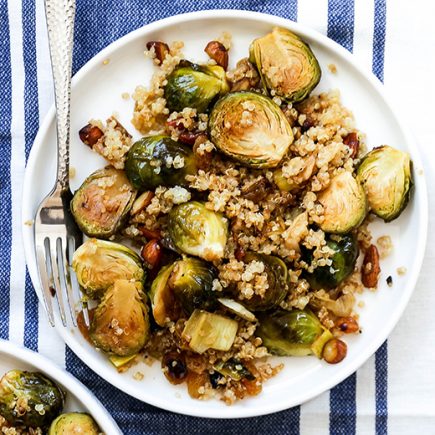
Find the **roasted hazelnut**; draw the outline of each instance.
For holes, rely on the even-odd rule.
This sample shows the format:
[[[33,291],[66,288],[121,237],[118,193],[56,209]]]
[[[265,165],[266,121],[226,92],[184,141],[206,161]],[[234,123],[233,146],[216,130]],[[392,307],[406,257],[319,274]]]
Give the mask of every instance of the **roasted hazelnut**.
[[[146,44],[146,48],[149,50],[154,49],[156,57],[155,58],[158,64],[160,65],[164,60],[169,53],[170,51],[168,46],[166,43],[159,41],[150,41]]]
[[[82,142],[87,145],[91,147],[97,143],[104,135],[103,131],[98,127],[94,125],[90,124],[88,124],[82,128],[79,132],[79,136]]]
[[[326,343],[323,349],[323,356],[324,360],[330,364],[335,364],[340,362],[346,357],[347,351],[347,347],[346,343],[339,339],[333,338]]]
[[[210,41],[204,50],[208,55],[212,59],[220,66],[226,70],[228,66],[228,51],[223,44],[218,41]]]

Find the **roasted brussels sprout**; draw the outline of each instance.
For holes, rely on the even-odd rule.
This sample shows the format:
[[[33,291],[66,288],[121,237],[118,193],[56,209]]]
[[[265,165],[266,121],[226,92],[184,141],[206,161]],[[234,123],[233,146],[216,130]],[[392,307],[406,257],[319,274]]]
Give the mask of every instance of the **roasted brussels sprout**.
[[[354,235],[348,234],[349,235],[337,236],[340,240],[334,240],[328,237],[325,244],[334,252],[330,258],[333,263],[329,266],[317,266],[312,273],[307,273],[305,277],[313,289],[330,289],[335,288],[349,276],[353,272],[359,253],[358,243]],[[311,251],[304,250],[304,259],[309,265],[313,259]]]
[[[89,415],[84,413],[79,413],[76,412],[72,413],[68,413],[62,414],[55,419],[52,423],[49,430],[48,435],[72,435],[76,434],[97,435],[101,433],[101,432],[93,418]]]
[[[111,167],[106,167],[91,174],[83,183],[80,188],[76,191],[70,204],[71,210],[75,220],[82,231],[87,235],[91,237],[108,238],[118,231],[124,223],[132,206],[136,196],[136,192],[127,178],[124,172]]]
[[[189,174],[195,174],[197,169],[193,152],[190,148],[171,139],[170,137],[162,135],[158,135],[143,138],[133,144],[127,155],[125,166],[125,171],[129,180],[136,189],[143,190],[153,189],[160,185],[167,186],[186,185],[185,176]]]
[[[367,199],[363,188],[360,182],[353,177],[351,173],[346,171],[340,173],[333,178],[327,188],[318,195],[318,200],[323,207],[324,211],[323,215],[325,219],[319,225],[322,230],[328,233],[343,234],[347,233],[360,225],[366,216],[367,212]]]
[[[290,102],[297,102],[306,98],[313,89],[319,82],[321,77],[321,69],[315,56],[308,45],[302,41],[299,37],[287,29],[275,27],[272,32],[264,36],[253,41],[250,47],[250,61],[257,66],[260,76],[265,87],[271,91],[275,91],[276,95],[284,98]]]
[[[132,282],[124,279],[115,281],[113,285],[107,290],[95,311],[91,324],[90,333],[90,337],[95,346],[108,353],[120,356],[126,356],[134,354],[141,350],[148,339],[150,326],[146,303],[145,304],[146,297],[142,290],[142,284],[137,282]]]
[[[198,256],[208,261],[212,261],[220,259],[224,256],[224,251],[227,240],[227,220],[219,214],[207,209],[203,203],[195,201],[191,201],[177,206],[172,209],[169,215],[169,219],[168,228],[170,237],[175,247],[187,254]]]
[[[196,109],[200,113],[205,112],[213,100],[229,91],[229,86],[226,80],[225,70],[221,66],[215,65],[199,65],[183,60],[167,78],[167,83],[164,90],[164,94],[169,111],[181,111],[187,107]]]
[[[182,335],[183,339],[189,343],[189,347],[194,351],[198,353],[203,353],[208,349],[212,349],[224,351],[228,351],[231,347],[235,339],[238,328],[238,322],[232,319],[216,314],[201,310],[195,310],[186,323]]]
[[[175,296],[179,301],[184,311],[189,315],[197,308],[211,309],[215,302],[215,293],[212,289],[213,285],[213,280],[217,277],[217,273],[214,267],[201,259],[193,258],[186,258],[175,263],[167,284],[172,290]]]
[[[362,184],[366,192],[369,205],[371,211],[386,222],[391,221],[399,216],[406,206],[409,200],[412,184],[411,160],[409,154],[386,145],[384,145],[369,152],[364,158],[357,171],[357,178]]]
[[[260,94],[252,92],[236,92],[228,94],[220,99],[213,108],[209,121],[209,132],[211,140],[219,150],[243,164],[247,166],[258,168],[272,168],[277,166],[287,152],[293,141],[293,135],[291,126],[279,106],[270,99]]]
[[[251,253],[247,253],[243,262],[248,263],[254,261],[258,261],[264,264],[265,271],[267,274],[268,288],[264,296],[255,295],[249,299],[245,299],[241,302],[250,310],[255,311],[263,311],[271,309],[278,306],[286,296],[288,288],[288,269],[284,262],[279,258],[275,256]]]
[[[165,326],[168,322],[172,320],[174,321],[178,319],[180,312],[180,306],[171,288],[169,287],[168,282],[175,265],[175,263],[162,267],[155,279],[153,281],[149,293],[154,321],[160,326]]]
[[[78,281],[88,296],[93,298],[100,297],[117,279],[124,279],[142,282],[145,280],[145,273],[142,267],[140,258],[136,253],[127,247],[117,243],[95,239],[89,239],[75,251],[73,258],[72,266],[77,276]]]
[[[311,311],[294,309],[290,311],[279,310],[272,313],[262,313],[259,319],[259,324],[256,330],[256,334],[262,339],[264,345],[271,354],[282,356],[304,356],[314,353],[320,357],[322,348],[325,343],[324,335],[332,339],[331,333],[324,328],[317,317]],[[321,342],[321,346],[317,345]]]
[[[0,415],[6,419],[12,426],[23,426],[35,428],[37,427],[46,428],[61,412],[64,406],[65,394],[54,382],[41,373],[16,370],[11,370],[4,375],[0,381]]]

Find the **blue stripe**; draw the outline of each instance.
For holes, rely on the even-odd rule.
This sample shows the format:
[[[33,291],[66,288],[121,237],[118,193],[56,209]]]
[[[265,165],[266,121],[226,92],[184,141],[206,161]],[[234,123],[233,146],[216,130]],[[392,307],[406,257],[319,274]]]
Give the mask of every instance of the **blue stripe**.
[[[356,373],[355,373],[331,390],[330,395],[330,407],[329,426],[330,434],[335,435],[350,435],[355,434],[356,428]],[[328,0],[328,23],[327,36],[351,52],[353,51],[354,28],[354,4],[353,0]]]
[[[27,0],[22,2],[23,48],[24,69],[25,73],[24,92],[25,135],[25,152],[26,162],[38,128],[39,120],[38,89],[36,51],[36,21],[35,0]],[[33,350],[37,350],[38,346],[38,300],[32,284],[27,270],[26,270],[24,310],[25,319],[24,330],[24,345]]]
[[[354,0],[328,0],[328,17],[327,36],[335,41],[351,52],[353,51],[354,25]]]
[[[388,362],[388,343],[386,340],[375,354],[375,379],[376,389],[375,393],[376,401],[376,435],[386,435],[388,432]]]
[[[379,80],[383,82],[384,78],[384,56],[385,46],[386,24],[386,0],[375,0],[374,11],[374,24],[373,47],[373,56],[372,67],[373,73],[377,76]]]
[[[330,391],[330,408],[329,429],[331,435],[350,435],[355,434],[356,430],[356,374],[354,373]]]
[[[1,237],[0,250],[0,308],[1,312],[0,321],[0,338],[9,339],[10,298],[9,295],[10,288],[11,252],[11,240],[12,236],[11,219],[11,189],[10,172],[11,150],[11,122],[12,112],[10,44],[8,11],[7,6],[7,2],[3,1],[0,5],[0,91],[1,98],[0,111],[0,148],[1,152],[0,165],[0,233]]]

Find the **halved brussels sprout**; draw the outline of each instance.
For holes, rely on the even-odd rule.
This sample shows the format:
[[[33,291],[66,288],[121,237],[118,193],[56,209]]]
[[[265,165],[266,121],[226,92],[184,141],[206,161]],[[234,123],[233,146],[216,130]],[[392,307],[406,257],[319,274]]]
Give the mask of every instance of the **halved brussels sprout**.
[[[72,413],[68,413],[62,414],[55,419],[52,423],[49,430],[48,435],[72,435],[76,434],[93,435],[97,435],[101,433],[101,432],[93,418],[89,414],[83,413],[74,412]]]
[[[167,83],[164,89],[164,94],[169,111],[181,111],[187,107],[196,109],[200,113],[205,112],[214,99],[224,94],[229,91],[229,86],[226,80],[226,75],[225,71],[221,66],[215,65],[199,65],[183,60],[167,78]]]
[[[345,171],[340,173],[333,178],[327,188],[318,195],[318,200],[324,209],[324,220],[319,225],[322,230],[329,233],[344,234],[349,232],[360,225],[365,218],[367,213],[367,199],[363,188],[360,182],[354,178],[350,172]]]
[[[208,261],[213,261],[221,259],[224,255],[224,251],[227,241],[227,235],[228,231],[227,220],[221,215],[212,211],[207,209],[203,203],[195,201],[191,201],[177,206],[172,209],[169,215],[169,219],[168,228],[170,237],[176,248],[187,254],[198,256]]]
[[[145,280],[145,274],[140,257],[133,251],[127,247],[117,243],[95,239],[89,239],[76,250],[73,257],[72,266],[76,274],[79,283],[89,297],[93,298],[100,297],[117,279],[124,279],[142,282]]]
[[[126,356],[134,354],[140,351],[144,346],[149,337],[150,324],[146,304],[146,297],[143,292],[141,283],[122,279],[116,281],[105,293],[94,313],[90,330],[90,337],[95,346],[108,353],[120,356]]]
[[[158,274],[152,283],[149,293],[154,320],[158,325],[164,327],[170,320],[174,321],[178,319],[180,312],[180,307],[177,299],[176,299],[172,290],[167,284],[175,265],[175,263],[161,268]]]
[[[238,328],[238,322],[232,319],[216,314],[201,310],[195,310],[186,323],[181,336],[189,343],[189,347],[194,351],[198,353],[202,353],[209,349],[228,351],[234,342]]]
[[[44,375],[40,373],[17,370],[12,370],[3,375],[0,381],[0,416],[4,417],[12,426],[23,426],[35,428],[39,427],[46,428],[61,412],[64,405],[65,395],[59,386]]]
[[[81,230],[87,235],[91,237],[107,238],[113,235],[121,228],[125,221],[131,208],[136,196],[136,192],[123,171],[111,167],[107,167],[96,171],[89,176],[75,193],[70,205],[74,218]]]
[[[272,313],[263,313],[259,318],[259,324],[256,330],[256,334],[262,339],[264,345],[271,354],[282,356],[302,356],[309,355],[313,353],[312,347],[325,331],[318,318],[310,311],[294,309],[290,311],[279,310]],[[316,354],[320,352],[317,345],[316,347]]]
[[[250,61],[257,66],[261,78],[264,85],[267,89],[275,91],[276,95],[280,96],[291,102],[297,102],[306,98],[313,89],[319,82],[321,77],[321,69],[315,56],[308,45],[304,42],[296,35],[287,29],[275,27],[272,32],[260,38],[254,40],[250,47]]]
[[[186,175],[191,175],[196,173],[197,169],[194,154],[190,148],[171,139],[170,137],[162,135],[145,137],[134,143],[128,153],[125,165],[125,171],[129,180],[136,189],[143,190],[154,189],[160,185],[167,186],[173,186],[177,185],[184,186],[187,184],[185,179]]]
[[[330,258],[333,263],[329,266],[317,266],[312,273],[307,273],[305,276],[310,285],[314,289],[330,289],[335,288],[349,276],[351,275],[354,270],[359,253],[358,243],[354,235],[349,234],[341,236],[339,241],[327,237],[326,244],[334,252]],[[304,259],[309,265],[313,259],[311,251],[304,251]]]
[[[367,154],[362,161],[357,171],[357,178],[362,184],[366,192],[370,209],[375,214],[381,218],[387,223],[398,217],[405,208],[409,200],[412,184],[411,160],[409,154],[386,145],[374,149]]]
[[[214,305],[215,299],[215,293],[212,289],[213,285],[213,280],[217,277],[217,273],[214,267],[208,263],[200,259],[194,258],[186,258],[175,263],[168,281],[168,285],[172,290],[175,296],[179,301],[184,311],[189,315],[197,308],[210,308]]]
[[[252,92],[236,92],[228,94],[220,99],[213,108],[209,120],[209,132],[211,140],[219,150],[243,164],[250,167],[261,168],[271,168],[276,167],[285,155],[293,141],[293,135],[291,126],[279,106],[270,99],[260,94]]]
[[[255,311],[263,311],[271,309],[278,306],[282,302],[286,295],[288,290],[288,270],[286,264],[279,258],[275,256],[252,253],[247,253],[243,262],[248,263],[254,261],[259,261],[264,263],[267,275],[268,287],[264,296],[255,295],[249,299],[245,299],[241,302],[250,310]]]

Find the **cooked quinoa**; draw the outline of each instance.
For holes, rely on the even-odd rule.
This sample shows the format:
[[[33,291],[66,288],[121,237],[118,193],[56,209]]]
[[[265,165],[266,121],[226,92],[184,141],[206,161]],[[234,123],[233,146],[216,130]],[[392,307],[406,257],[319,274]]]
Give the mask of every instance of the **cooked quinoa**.
[[[329,235],[320,229],[325,219],[325,210],[321,197],[335,176],[345,173],[354,174],[366,147],[364,134],[357,129],[351,111],[342,105],[339,90],[313,94],[299,103],[289,103],[272,89],[270,97],[280,108],[291,127],[294,139],[277,168],[258,169],[246,166],[222,154],[210,139],[209,126],[210,114],[188,106],[179,111],[169,110],[165,92],[169,76],[183,59],[183,42],[173,42],[164,60],[157,59],[154,46],[144,54],[158,66],[148,87],[140,84],[133,93],[134,107],[132,124],[143,136],[164,135],[192,146],[198,170],[185,176],[185,185],[171,187],[160,185],[141,195],[140,207],[131,212],[122,233],[139,246],[157,241],[163,249],[173,249],[172,245],[168,246],[170,213],[176,207],[194,200],[203,202],[208,210],[224,216],[229,229],[223,257],[212,260],[217,276],[212,280],[211,291],[218,296],[230,293],[234,300],[249,307],[256,300],[265,299],[271,291],[267,265],[264,258],[274,256],[283,260],[288,270],[284,296],[278,306],[282,311],[311,310],[327,330],[337,337],[343,336],[342,319],[349,319],[356,324],[358,316],[356,312],[356,295],[363,292],[360,267],[355,265],[349,276],[333,288],[314,288],[307,277],[319,268],[325,270],[333,269],[334,252],[329,242],[342,243],[341,235]],[[258,320],[250,321],[237,315],[238,329],[230,350],[222,351],[211,348],[200,354],[193,352],[183,334],[189,317],[181,312],[175,320],[168,317],[164,327],[154,329],[144,349],[144,357],[148,362],[154,358],[162,360],[162,372],[172,383],[179,383],[172,371],[184,379],[191,397],[202,399],[217,396],[228,404],[260,392],[263,382],[277,374],[284,364],[273,366],[267,362],[269,351],[257,334]],[[110,118],[105,125],[100,121],[90,121],[104,131],[104,136],[92,147],[118,169],[124,168],[127,154],[132,145],[131,137],[115,118]],[[247,59],[241,59],[235,69],[225,72],[232,91],[247,90],[265,94],[257,70]],[[372,218],[368,215],[352,232],[363,255],[372,244],[372,237],[368,226]],[[189,164],[183,156],[151,160],[150,165],[157,176],[166,169],[177,170]],[[233,361],[252,376],[238,380],[216,371],[218,365]],[[255,105],[244,101],[240,125],[248,129],[256,122]],[[390,236],[376,239],[384,259],[392,249]],[[219,304],[213,313],[234,318],[234,312]],[[230,35],[224,34],[219,40],[228,50],[231,45]],[[170,262],[179,257],[169,250]],[[358,137],[357,149],[350,139]],[[327,67],[336,74],[336,67],[331,64]],[[249,253],[256,253],[256,258],[245,257]],[[403,274],[406,268],[399,268],[396,273]],[[278,84],[279,76],[272,79]]]

